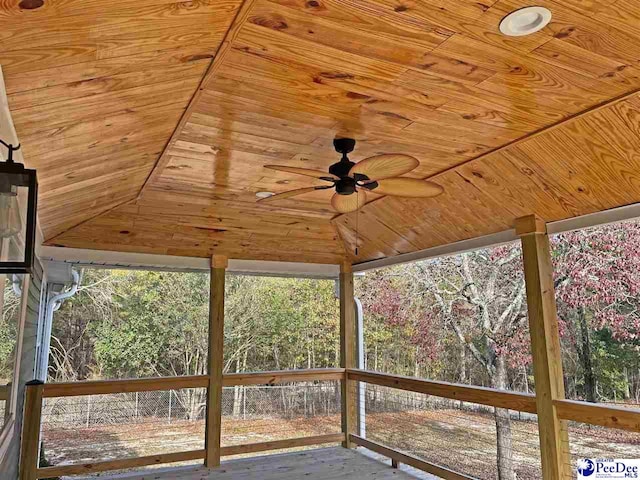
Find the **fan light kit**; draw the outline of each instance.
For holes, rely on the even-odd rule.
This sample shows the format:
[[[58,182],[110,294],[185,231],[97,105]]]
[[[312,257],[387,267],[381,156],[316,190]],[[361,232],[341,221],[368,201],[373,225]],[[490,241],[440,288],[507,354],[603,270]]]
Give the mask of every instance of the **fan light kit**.
[[[356,141],[348,138],[336,138],[333,143],[335,150],[343,156],[340,160],[329,167],[328,173],[317,170],[295,167],[276,165],[265,165],[265,168],[308,176],[329,182],[333,185],[309,187],[289,191],[258,199],[261,203],[271,202],[319,190],[336,189],[331,199],[332,206],[339,213],[349,213],[357,210],[365,204],[367,200],[366,192],[371,191],[381,195],[420,198],[434,197],[442,193],[443,189],[437,184],[423,180],[399,176],[410,172],[419,166],[419,161],[412,156],[401,154],[383,154],[370,157],[357,163],[349,161],[348,154],[354,150]]]
[[[544,28],[551,21],[552,15],[551,11],[547,8],[536,6],[527,7],[514,11],[503,18],[499,26],[500,30],[504,35],[511,36],[523,36],[532,34]]]

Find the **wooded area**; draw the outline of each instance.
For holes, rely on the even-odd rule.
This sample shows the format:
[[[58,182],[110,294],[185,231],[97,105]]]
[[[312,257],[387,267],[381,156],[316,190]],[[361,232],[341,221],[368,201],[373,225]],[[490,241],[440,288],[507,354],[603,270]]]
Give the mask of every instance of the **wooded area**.
[[[359,294],[366,308],[367,360],[370,369],[448,381],[530,392],[536,390],[533,378],[520,244],[516,242],[508,245],[371,272],[360,283]],[[556,294],[567,397],[594,402],[624,401],[640,403],[640,317],[637,310],[640,305],[640,226],[636,221],[555,235],[552,239]]]
[[[519,242],[508,245],[369,272],[356,279],[356,292],[365,307],[366,369],[521,391],[534,391],[527,323],[527,312]],[[65,303],[55,316],[49,376],[55,381],[171,375],[196,375],[205,373],[208,317],[208,278],[207,274],[85,269],[80,292]],[[592,401],[640,401],[640,268],[640,224],[629,222],[558,235],[552,238],[557,297],[563,347],[563,357],[568,398]],[[228,275],[226,291],[225,332],[225,372],[332,367],[338,366],[338,304],[334,281]]]
[[[209,283],[207,274],[109,270],[85,270],[82,288],[55,314],[49,375],[52,380],[80,380],[94,378],[133,378],[147,376],[199,375],[206,373]],[[229,275],[226,284],[225,322],[225,373],[250,371],[324,367],[335,366],[338,362],[338,303],[334,295],[334,283],[330,281],[235,276]]]

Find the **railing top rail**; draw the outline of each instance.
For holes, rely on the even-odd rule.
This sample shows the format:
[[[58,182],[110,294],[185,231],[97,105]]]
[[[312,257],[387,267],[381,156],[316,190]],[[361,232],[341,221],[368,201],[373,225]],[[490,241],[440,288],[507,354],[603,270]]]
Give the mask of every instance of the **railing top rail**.
[[[335,380],[342,380],[345,376],[345,369],[341,368],[324,368],[322,369],[312,369],[258,372],[240,373],[235,373],[225,374],[223,378],[223,386],[250,385],[271,385],[288,382],[320,381]]]
[[[43,394],[44,398],[75,396],[169,390],[187,388],[204,388],[209,386],[209,375],[196,375],[197,376],[162,377],[71,382],[51,383],[45,384]],[[345,375],[345,369],[339,368],[328,368],[324,369],[314,369],[256,372],[236,373],[223,375],[223,386],[250,385],[270,385],[288,382],[299,382],[323,380],[342,380]]]
[[[536,400],[535,395],[524,393],[511,392],[489,388],[428,380],[404,376],[387,374],[365,370],[355,369],[347,369],[347,375],[349,379],[419,393],[496,407],[531,413],[537,413]]]
[[[553,402],[557,410],[558,415],[561,419],[574,421],[589,424],[638,432],[640,431],[640,410],[606,405],[589,403],[578,401],[564,399],[562,400],[554,400]]]
[[[188,388],[199,388],[208,386],[208,375],[198,375],[196,376],[164,377],[150,378],[107,380],[53,383],[44,384],[43,397],[47,398],[54,397],[59,397],[137,392],[166,390]]]

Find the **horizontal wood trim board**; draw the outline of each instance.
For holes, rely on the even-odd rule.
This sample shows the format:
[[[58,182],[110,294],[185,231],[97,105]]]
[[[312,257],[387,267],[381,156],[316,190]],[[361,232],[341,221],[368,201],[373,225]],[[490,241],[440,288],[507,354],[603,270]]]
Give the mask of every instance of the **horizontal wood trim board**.
[[[558,416],[562,419],[612,428],[627,430],[636,432],[640,432],[640,410],[633,410],[624,408],[607,406],[600,404],[592,404],[580,401],[566,400],[554,400],[554,404],[556,408]]]
[[[39,468],[37,471],[37,478],[51,478],[60,477],[68,475],[77,475],[140,467],[152,465],[204,459],[205,457],[205,450],[190,451],[149,456],[114,460],[82,464],[56,466]]]
[[[486,388],[432,381],[409,377],[392,375],[356,369],[347,369],[347,375],[350,380],[360,381],[373,384],[461,401],[465,401],[473,403],[531,413],[537,413],[535,396],[530,394],[516,393]]]
[[[135,379],[117,380],[70,382],[45,384],[43,398],[57,397],[91,395],[166,390],[188,388],[203,388],[208,386],[208,375],[195,376],[169,377]]]
[[[251,373],[233,373],[224,375],[223,382],[223,386],[250,385],[270,385],[288,382],[342,380],[345,376],[345,369],[337,368],[330,368],[328,369],[313,369],[290,371],[255,372]]]
[[[393,449],[373,441],[365,439],[356,435],[350,434],[350,438],[351,442],[375,452],[390,458],[396,462],[403,463],[446,480],[477,480],[474,478],[425,461],[409,453]]]
[[[221,447],[221,456],[227,456],[250,453],[291,448],[329,443],[339,443],[345,440],[345,433],[330,434],[281,440],[230,446]]]
[[[47,467],[39,468],[37,472],[37,478],[53,478],[61,476],[85,474],[132,468],[161,464],[203,459],[205,458],[205,450],[195,450],[191,451],[157,455],[90,463]],[[345,440],[344,433],[330,434],[256,443],[222,447],[220,455],[225,456],[307,446],[329,443],[339,443]]]

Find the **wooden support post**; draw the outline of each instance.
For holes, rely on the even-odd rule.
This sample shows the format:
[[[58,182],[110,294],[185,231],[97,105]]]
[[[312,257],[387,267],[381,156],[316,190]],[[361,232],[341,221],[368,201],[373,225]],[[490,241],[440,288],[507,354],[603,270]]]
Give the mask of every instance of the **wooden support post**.
[[[210,295],[209,330],[208,357],[208,367],[209,379],[207,397],[207,410],[205,440],[205,467],[210,468],[220,466],[221,446],[221,436],[222,406],[224,329],[224,311],[225,277],[228,260],[225,256],[213,256],[211,262]]]
[[[566,422],[559,418],[554,401],[565,397],[560,343],[553,278],[553,269],[548,238],[545,222],[533,215],[516,219],[516,232],[521,238],[526,287],[531,345],[535,378],[536,398],[543,480],[562,480],[571,478],[570,457],[568,451],[568,435]]]
[[[39,464],[39,453],[40,433],[44,383],[38,380],[34,380],[27,383],[25,397],[20,458],[20,480],[35,480],[37,477],[37,471]]]
[[[339,288],[340,292],[340,367],[345,368],[356,368],[356,337],[353,270],[350,264],[345,263],[341,265]],[[356,433],[357,422],[356,381],[345,378],[341,383],[342,413],[342,431],[347,435],[342,445],[347,448],[353,447],[348,434]]]

